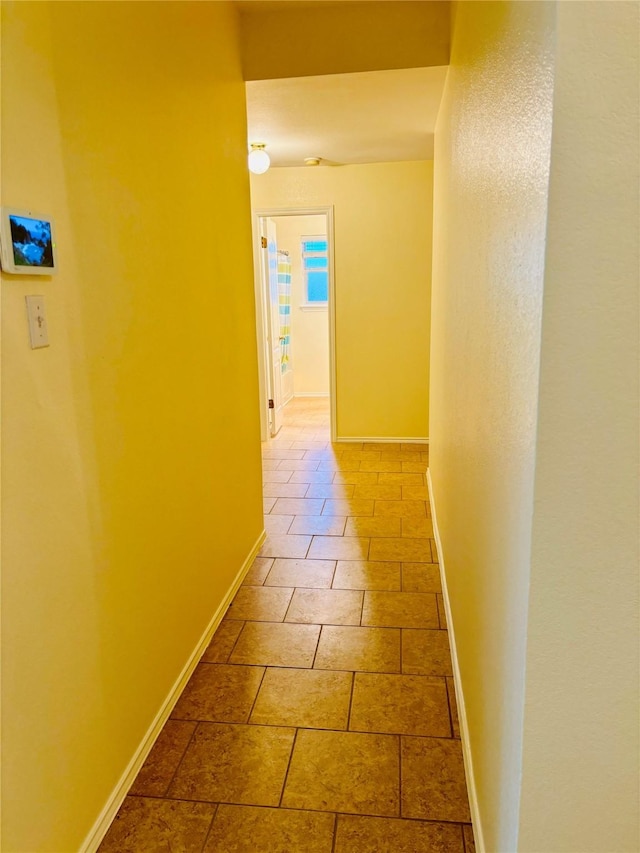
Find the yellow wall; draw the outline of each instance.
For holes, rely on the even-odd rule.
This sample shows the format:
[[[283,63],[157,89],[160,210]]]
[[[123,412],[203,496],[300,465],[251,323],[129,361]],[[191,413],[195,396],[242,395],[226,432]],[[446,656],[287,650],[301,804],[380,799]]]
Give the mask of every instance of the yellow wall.
[[[336,360],[337,428],[338,438],[425,438],[428,434],[428,400],[432,207],[432,161],[333,167],[276,168],[251,180],[252,204],[255,209],[309,207],[335,205]]]
[[[380,2],[312,3],[305,2],[267,3],[260,1],[241,3],[242,58],[245,80],[253,80],[429,66],[447,64],[449,55],[449,3],[438,0]]]
[[[517,843],[527,605],[529,575],[540,332],[552,108],[554,7],[544,3],[467,3],[458,4],[452,43],[452,59],[436,131],[434,195],[434,250],[431,367],[430,469],[466,709],[478,807],[476,833],[487,851],[515,851]]]
[[[304,236],[324,235],[326,231],[326,216],[285,216],[276,218],[278,248],[288,251],[291,264],[291,360],[293,372],[293,387],[295,395],[329,395],[329,321],[327,308],[316,306],[310,311],[301,308],[306,302],[302,264],[301,241]]]
[[[612,851],[630,853],[640,849],[638,740],[639,616],[639,414],[638,386],[639,233],[639,3],[558,3],[554,117],[543,316],[540,391],[527,656],[519,851],[532,853],[548,849],[560,853]]]
[[[57,220],[60,273],[53,279],[2,276],[3,490],[2,595],[3,713],[3,849],[10,851],[71,851],[79,848],[262,529],[254,313],[244,99],[233,6],[225,3],[2,3],[2,204],[50,212]],[[51,347],[33,351],[29,348],[23,295],[46,294]]]

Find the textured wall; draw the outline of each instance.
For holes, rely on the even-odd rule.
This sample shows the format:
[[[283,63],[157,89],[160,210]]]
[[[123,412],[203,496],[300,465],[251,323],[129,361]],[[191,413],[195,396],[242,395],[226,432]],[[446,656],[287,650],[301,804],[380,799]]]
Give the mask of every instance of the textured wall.
[[[639,3],[580,3],[558,4],[554,118],[543,314],[538,439],[536,468],[523,751],[523,783],[518,850],[527,853],[549,850],[561,853],[640,850],[638,738],[639,618],[639,404],[638,400],[639,218]]]
[[[453,34],[451,65],[436,133],[434,193],[434,251],[431,365],[430,466],[466,708],[480,820],[475,829],[488,851],[517,850],[524,674],[546,218],[551,132],[555,6],[549,3],[459,3]]]
[[[48,212],[57,220],[60,272],[53,280],[2,276],[3,512],[2,569],[3,849],[17,853],[78,850],[262,529],[255,331],[244,95],[233,6],[223,3],[2,3],[2,204]],[[50,348],[29,349],[24,294],[46,294]]]

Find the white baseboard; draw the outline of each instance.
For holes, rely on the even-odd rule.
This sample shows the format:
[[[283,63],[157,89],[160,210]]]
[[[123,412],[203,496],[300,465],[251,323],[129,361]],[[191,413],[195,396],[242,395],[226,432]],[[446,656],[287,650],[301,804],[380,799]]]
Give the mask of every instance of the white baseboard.
[[[476,849],[480,853],[486,852],[480,815],[470,743],[466,709],[457,653],[455,634],[455,628],[452,616],[446,577],[445,559],[439,532],[431,475],[428,468],[427,473],[427,480],[430,499],[433,528],[439,560],[443,598],[448,628],[453,670],[454,683],[459,721],[465,771]]]
[[[227,609],[259,551],[266,537],[264,529],[241,567],[225,596],[221,602],[168,694],[119,781],[107,801],[99,816],[80,847],[80,853],[95,853],[109,828],[136,777],[195,668],[209,644]]]
[[[335,440],[340,443],[354,443],[358,442],[379,443],[413,443],[428,444],[429,440],[428,437],[375,437],[370,436],[364,437],[343,437],[337,436]]]

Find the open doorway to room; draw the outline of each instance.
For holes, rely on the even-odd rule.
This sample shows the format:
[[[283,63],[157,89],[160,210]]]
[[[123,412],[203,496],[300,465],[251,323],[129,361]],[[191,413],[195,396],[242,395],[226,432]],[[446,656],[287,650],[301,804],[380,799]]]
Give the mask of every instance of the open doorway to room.
[[[326,421],[330,428],[330,437],[335,440],[334,295],[333,270],[333,222],[332,207],[282,210],[260,210],[255,213],[254,232],[257,255],[255,264],[258,344],[260,359],[260,392],[262,439],[276,438],[287,420],[303,409]]]

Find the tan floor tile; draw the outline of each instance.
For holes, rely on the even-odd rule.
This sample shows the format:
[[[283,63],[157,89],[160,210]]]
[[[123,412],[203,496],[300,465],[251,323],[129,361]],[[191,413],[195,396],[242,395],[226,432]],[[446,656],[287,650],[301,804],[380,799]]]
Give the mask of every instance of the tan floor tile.
[[[438,628],[438,618],[435,594],[379,591],[366,591],[365,596],[362,617],[362,625],[382,627],[413,628]]]
[[[378,461],[364,461],[361,463],[360,470],[364,472],[369,471],[384,473],[398,473],[402,472],[402,462],[399,460],[385,458]]]
[[[352,683],[352,673],[317,670],[268,668],[251,717],[251,723],[307,728],[346,729],[348,720]]]
[[[400,633],[399,629],[323,626],[313,668],[320,669],[356,671],[400,673]]]
[[[302,483],[263,483],[263,495],[266,497],[272,497],[279,498],[283,497],[292,498],[303,498],[308,489],[308,484]]]
[[[452,672],[451,654],[449,645],[448,632],[441,630],[424,630],[404,629],[402,637],[402,671],[409,674],[439,676],[450,676]]]
[[[374,514],[377,516],[418,517],[426,517],[425,501],[390,500],[392,501],[376,500]]]
[[[311,440],[296,440],[292,442],[292,449],[302,449],[306,451],[319,450],[327,450],[327,442]]]
[[[241,804],[278,806],[294,739],[295,729],[287,728],[211,723],[199,723],[194,735],[169,790],[169,797]]]
[[[333,472],[329,471],[296,471],[294,472],[290,472],[290,478],[289,482],[294,483],[319,484],[331,484],[333,477]]]
[[[276,501],[276,496],[272,497],[263,497],[263,512],[268,514]]]
[[[282,460],[278,466],[278,470],[301,471],[313,471],[318,470],[319,460],[303,459],[297,460]]]
[[[230,657],[230,662],[236,664],[248,664],[272,666],[311,667],[313,663],[320,632],[320,626],[276,623],[256,623],[246,623]]]
[[[460,741],[452,739],[401,737],[402,761],[402,816],[407,817],[439,821],[470,822],[470,817],[461,746]]]
[[[464,853],[460,825],[448,823],[437,823],[386,818],[338,815],[335,853]]]
[[[333,482],[336,483],[359,485],[365,484],[370,485],[376,484],[379,476],[377,472],[343,471],[339,471],[334,474]]]
[[[345,517],[333,516],[296,516],[290,532],[296,534],[342,536],[344,532],[346,521]]]
[[[295,516],[293,515],[287,515],[273,514],[264,517],[264,523],[266,534],[278,535],[288,533]]]
[[[172,719],[193,720],[203,720],[219,722],[246,722],[261,683],[264,672],[263,667],[200,663],[195,670],[172,712]]]
[[[364,442],[363,446],[363,450],[370,451],[376,451],[387,454],[400,452],[401,448],[401,444],[394,442],[377,442]]]
[[[437,544],[435,540],[432,537],[430,540],[430,544],[432,556],[432,560],[435,564],[440,562],[438,553]]]
[[[291,472],[287,471],[282,471],[277,469],[271,470],[268,469],[263,471],[263,483],[286,483],[290,480]]]
[[[347,590],[327,589],[308,589],[296,588],[285,618],[287,623],[327,624],[332,625],[359,625],[362,608],[363,592]]]
[[[227,617],[231,619],[274,622],[283,621],[293,593],[293,589],[255,586],[241,586],[227,612]]]
[[[372,516],[374,508],[374,501],[370,499],[361,499],[357,500],[352,498],[340,500],[330,499],[325,502],[325,506],[323,510],[323,515],[352,516]]]
[[[326,459],[322,460],[319,460],[318,470],[321,471],[337,472],[340,468],[339,464],[338,459]]]
[[[428,441],[417,441],[415,442],[402,442],[401,445],[403,451],[407,451],[414,452],[419,450],[424,452],[428,452],[430,446]]]
[[[441,580],[439,566],[438,564],[421,563],[408,563],[406,562],[402,564],[402,590],[408,592],[424,592],[437,593],[441,592]]]
[[[107,833],[99,848],[100,853],[140,853],[144,851],[185,851],[200,850],[206,838],[216,807],[210,803],[180,802],[168,800],[127,797]]]
[[[331,444],[333,448],[345,453],[352,453],[356,451],[362,451],[364,448],[364,443],[355,441],[341,441]]]
[[[281,514],[298,516],[301,515],[320,515],[324,505],[324,499],[288,498],[279,498],[271,511],[271,514]]]
[[[346,459],[347,456],[355,460],[359,460],[362,462],[375,462],[380,460],[381,456],[380,452],[362,449],[357,451],[354,447],[349,447],[344,449],[343,455]]]
[[[368,558],[370,540],[357,537],[338,537],[314,536],[308,554],[309,559],[361,560]]]
[[[282,853],[292,853],[303,850],[307,853],[331,853],[335,816],[319,812],[230,805],[223,804],[219,807],[203,853]]]
[[[402,496],[401,493],[401,486],[393,484],[378,484],[374,485],[356,485],[354,494],[354,498],[382,500],[400,500]]]
[[[347,500],[351,498],[356,486],[350,485],[330,483],[326,484],[319,483],[317,484],[310,484],[307,496],[311,498],[318,498],[336,500]],[[331,472],[322,472],[327,473],[331,474]]]
[[[242,621],[230,620],[225,619],[220,624],[202,658],[202,662],[219,663],[226,663],[241,631],[244,624]]]
[[[402,471],[408,473],[418,473],[425,474],[427,469],[427,463],[421,460],[415,461],[402,461]]]
[[[401,519],[392,517],[386,518],[381,518],[373,516],[367,516],[363,517],[349,517],[347,523],[344,533],[345,536],[351,536],[372,537],[376,536],[393,537],[397,537],[401,535]]]
[[[470,823],[463,826],[464,841],[465,845],[465,853],[475,853],[476,850],[473,829]]]
[[[273,558],[257,557],[252,564],[244,578],[243,582],[244,584],[257,586],[262,585],[273,563]]]
[[[434,534],[432,521],[431,518],[413,517],[402,517],[402,536],[416,538],[432,538]]]
[[[359,731],[439,737],[451,737],[451,730],[446,686],[444,678],[431,678],[423,676],[356,673],[349,727],[353,731]]]
[[[424,480],[423,475],[414,473],[406,473],[394,472],[392,473],[380,473],[379,478],[379,483],[384,484],[398,484],[404,487],[407,486],[424,486]]]
[[[305,558],[311,542],[311,536],[294,535],[288,534],[282,535],[281,534],[268,536],[259,553],[263,557],[274,557]]]
[[[339,457],[341,451],[336,451],[330,447],[324,450],[309,450],[305,452],[305,459],[311,459],[320,461],[333,460]]]
[[[263,457],[262,464],[262,468],[263,472],[266,471],[273,471],[278,469],[279,464],[281,460],[277,459],[264,459]]]
[[[459,720],[454,681],[452,677],[448,677],[446,680],[451,717],[453,733],[454,738],[460,739],[461,735],[460,730]]]
[[[425,485],[415,484],[417,485],[402,485],[402,498],[405,500],[422,500],[427,501],[429,500],[428,487]]]
[[[196,727],[196,723],[169,719],[165,724],[129,791],[129,795],[150,796],[161,797],[165,794]]]
[[[285,807],[377,815],[399,815],[399,756],[396,736],[308,730],[299,730],[282,800]]]
[[[384,590],[400,590],[401,584],[400,562],[338,561],[332,584],[333,589]]]
[[[442,593],[437,593],[437,605],[439,620],[440,628],[444,629],[448,629],[446,614],[443,597]]]
[[[303,450],[293,450],[289,448],[270,446],[263,446],[262,453],[263,459],[292,460],[299,460],[303,458],[304,452]]]
[[[332,560],[303,560],[277,559],[265,582],[266,586],[300,587],[326,589],[331,587],[336,561]]]
[[[370,559],[381,561],[423,562],[432,563],[430,544],[428,539],[401,538],[397,539],[380,537],[371,540]]]

